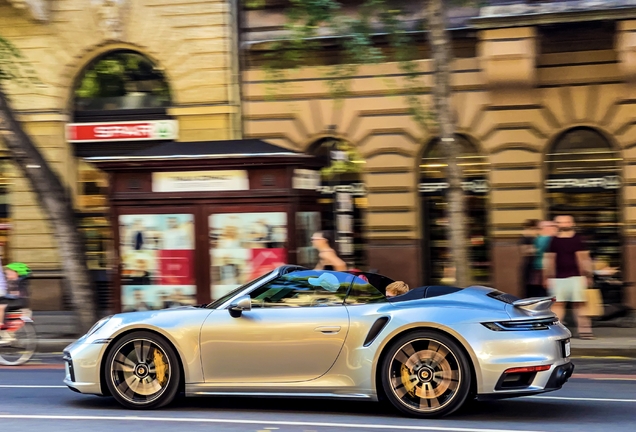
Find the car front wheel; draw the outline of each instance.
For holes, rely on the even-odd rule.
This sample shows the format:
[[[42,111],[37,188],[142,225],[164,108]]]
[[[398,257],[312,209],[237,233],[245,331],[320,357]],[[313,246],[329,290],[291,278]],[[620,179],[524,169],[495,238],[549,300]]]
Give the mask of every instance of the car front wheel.
[[[459,345],[452,339],[440,333],[426,330],[420,330],[398,338],[389,348],[381,364],[381,378],[384,392],[391,403],[399,410],[405,414],[422,418],[441,417],[450,414],[462,406],[470,393],[471,385],[471,371],[468,358]]]
[[[136,332],[127,335],[115,343],[109,351],[106,363],[105,377],[108,388],[115,399],[123,406],[134,409],[149,409],[158,408],[168,404],[173,401],[178,391],[181,375],[177,356],[170,344],[161,336],[148,332]]]

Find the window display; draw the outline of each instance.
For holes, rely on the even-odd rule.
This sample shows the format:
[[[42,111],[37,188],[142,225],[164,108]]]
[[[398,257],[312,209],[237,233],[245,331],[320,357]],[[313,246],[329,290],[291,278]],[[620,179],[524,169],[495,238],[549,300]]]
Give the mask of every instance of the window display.
[[[573,215],[578,229],[590,250],[593,259],[606,262],[612,267],[622,268],[622,220],[619,204],[619,196],[622,183],[619,164],[622,159],[617,151],[613,149],[609,141],[595,130],[587,128],[577,128],[566,132],[557,141],[546,159],[548,177],[545,182],[546,198],[549,205],[549,218],[562,214]]]
[[[422,204],[424,255],[423,270],[427,284],[455,284],[454,270],[450,253],[448,234],[447,202],[445,192],[448,187],[445,177],[446,164],[438,141],[434,141],[429,147],[423,158],[420,167],[421,181],[419,188]],[[488,210],[488,197],[489,187],[487,179],[489,167],[487,158],[478,154],[475,146],[463,136],[456,137],[462,148],[459,165],[463,173],[463,188],[466,200],[466,226],[469,245],[469,254],[472,282],[489,284],[491,273]]]
[[[318,262],[318,251],[313,247],[311,239],[313,234],[314,233],[321,230],[320,212],[296,212],[296,218],[297,246],[297,264],[309,268],[314,268]]]
[[[211,299],[218,299],[236,287],[260,276],[287,262],[287,215],[283,212],[266,212],[262,213],[245,213],[215,214],[209,216],[211,269]]]
[[[122,288],[121,297],[122,311],[154,310],[162,308],[196,304],[196,287],[194,275],[194,219],[192,214],[162,214],[154,215],[142,214],[140,215],[123,215],[119,216],[120,230],[121,279]]]
[[[324,224],[323,229],[334,233],[336,243],[335,247],[341,257],[350,267],[359,268],[365,268],[367,264],[364,213],[367,207],[367,197],[366,188],[361,178],[362,168],[365,162],[354,145],[348,142],[333,138],[325,138],[315,145],[314,154],[322,160],[325,166],[321,171],[321,185],[319,189],[321,193],[320,205],[322,203],[321,218]]]

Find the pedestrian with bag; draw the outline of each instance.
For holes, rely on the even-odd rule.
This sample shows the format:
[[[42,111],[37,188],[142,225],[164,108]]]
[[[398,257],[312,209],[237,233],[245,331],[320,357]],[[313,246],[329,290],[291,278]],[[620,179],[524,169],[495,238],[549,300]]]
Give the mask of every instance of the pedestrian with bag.
[[[564,319],[566,303],[572,303],[577,322],[579,339],[595,339],[592,332],[590,318],[584,314],[587,298],[586,289],[592,284],[592,263],[589,250],[584,244],[580,234],[576,234],[574,217],[567,215],[562,215],[555,218],[558,229],[558,233],[551,240],[545,254],[544,267],[544,284],[550,294],[557,299],[552,308],[560,320]]]

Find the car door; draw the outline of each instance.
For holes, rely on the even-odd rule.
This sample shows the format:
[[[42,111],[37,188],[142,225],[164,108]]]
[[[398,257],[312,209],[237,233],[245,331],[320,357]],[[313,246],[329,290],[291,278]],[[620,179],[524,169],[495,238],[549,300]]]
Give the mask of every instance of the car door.
[[[349,328],[349,315],[343,302],[353,277],[348,273],[316,271],[311,270],[288,273],[254,289],[250,294],[252,301],[252,310],[243,312],[239,318],[232,318],[227,309],[215,311],[208,316],[201,329],[201,356],[205,381],[209,383],[276,383],[309,381],[325,374],[335,362],[344,344]]]

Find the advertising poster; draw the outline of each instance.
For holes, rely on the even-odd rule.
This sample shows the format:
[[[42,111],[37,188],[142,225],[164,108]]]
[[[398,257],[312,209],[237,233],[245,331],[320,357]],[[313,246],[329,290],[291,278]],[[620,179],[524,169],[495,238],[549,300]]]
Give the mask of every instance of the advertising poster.
[[[120,227],[120,240],[122,295],[122,311],[152,310],[196,304],[196,287],[194,277],[194,217],[190,214],[149,215],[121,215],[119,219]]]
[[[313,247],[311,238],[314,233],[321,230],[320,217],[320,212],[296,212],[296,219],[297,247],[297,261],[299,265],[309,268],[314,268],[318,261],[318,251]]]
[[[246,213],[216,214],[209,217],[210,234],[211,274],[211,299],[217,299],[233,289],[287,262],[287,218],[285,212],[264,212],[262,213]]]

